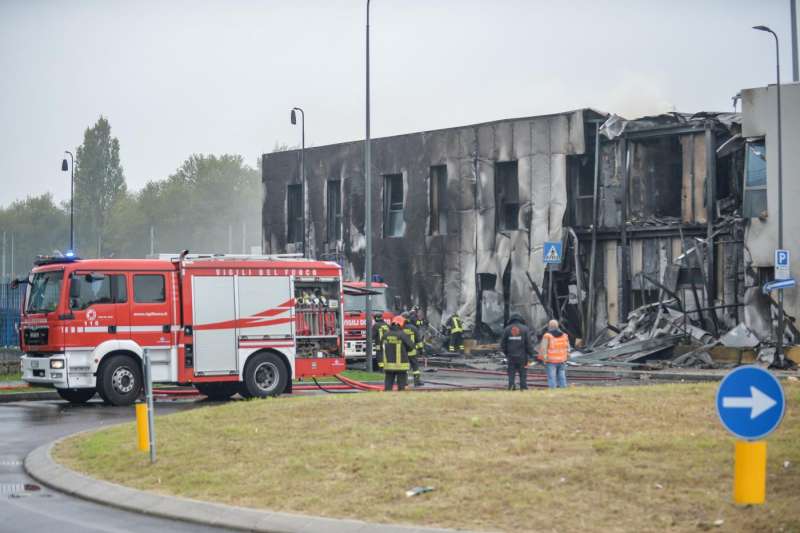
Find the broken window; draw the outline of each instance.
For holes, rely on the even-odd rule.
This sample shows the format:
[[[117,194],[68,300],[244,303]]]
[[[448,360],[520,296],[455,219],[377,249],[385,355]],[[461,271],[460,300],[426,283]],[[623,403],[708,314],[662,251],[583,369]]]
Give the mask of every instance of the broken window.
[[[593,219],[594,173],[594,157],[582,156],[568,156],[568,171],[570,174],[571,191],[573,200],[571,207],[571,225],[579,227],[586,227],[591,226]]]
[[[649,304],[659,302],[659,290],[655,289],[632,289],[633,305],[634,309]]]
[[[342,214],[341,191],[341,180],[329,180],[327,183],[327,218],[326,222],[327,230],[327,242],[335,242],[342,240]]]
[[[287,208],[286,212],[287,220],[287,242],[292,243],[303,242],[302,230],[303,224],[303,212],[302,189],[302,185],[298,184],[294,184],[287,187]]]
[[[402,237],[405,231],[403,178],[402,174],[390,174],[384,176],[384,237]]]
[[[682,199],[683,165],[682,146],[678,135],[667,136],[638,140],[631,142],[631,168],[629,200],[630,204],[630,214],[635,218],[646,218],[650,216],[663,217],[680,217],[682,213]]]
[[[749,218],[758,217],[766,215],[767,209],[767,183],[766,150],[765,142],[762,138],[761,140],[748,143],[746,152],[745,167],[744,199],[743,206],[743,216]]]
[[[486,273],[479,273],[478,276],[479,286],[479,290],[495,290],[497,278],[496,274]]]
[[[495,190],[496,224],[498,231],[518,229],[519,199],[518,172],[518,166],[517,161],[512,161],[508,162],[495,162]]]
[[[448,212],[447,189],[447,170],[446,165],[430,166],[429,191],[429,200],[430,218],[429,235],[447,235],[447,218]]]

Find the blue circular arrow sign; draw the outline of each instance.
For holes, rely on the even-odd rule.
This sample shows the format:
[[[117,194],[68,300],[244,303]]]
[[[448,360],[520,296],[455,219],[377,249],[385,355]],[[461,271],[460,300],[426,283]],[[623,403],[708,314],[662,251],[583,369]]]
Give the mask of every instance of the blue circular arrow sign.
[[[716,405],[719,417],[724,427],[737,437],[748,440],[756,440],[765,437],[777,428],[783,417],[785,410],[785,397],[780,383],[770,372],[755,366],[742,366],[728,373],[719,385],[716,398]]]

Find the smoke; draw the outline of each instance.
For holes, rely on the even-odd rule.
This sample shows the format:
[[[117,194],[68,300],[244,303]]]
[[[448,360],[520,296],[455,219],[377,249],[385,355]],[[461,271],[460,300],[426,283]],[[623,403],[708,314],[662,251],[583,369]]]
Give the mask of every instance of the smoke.
[[[622,116],[627,119],[633,119],[645,116],[660,114],[677,110],[675,106],[666,96],[663,89],[656,79],[641,74],[626,72],[620,77],[615,85],[609,90],[605,99],[606,105],[601,106],[601,108]]]

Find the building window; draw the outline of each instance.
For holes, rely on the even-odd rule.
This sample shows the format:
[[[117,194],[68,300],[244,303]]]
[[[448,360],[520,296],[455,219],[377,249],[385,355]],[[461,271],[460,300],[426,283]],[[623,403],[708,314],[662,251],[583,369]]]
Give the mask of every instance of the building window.
[[[745,167],[745,174],[743,216],[748,218],[765,216],[767,211],[767,179],[766,156],[766,149],[764,139],[747,144]]]
[[[429,206],[430,218],[429,235],[447,235],[447,229],[448,208],[447,189],[447,169],[446,165],[430,166],[429,191]]]
[[[287,221],[287,243],[293,243],[302,242],[303,238],[302,234],[303,218],[302,185],[298,184],[288,185],[287,192],[287,209],[286,213]]]
[[[646,305],[659,302],[659,290],[655,289],[632,289],[633,305],[634,309]]]
[[[518,229],[519,201],[518,170],[517,160],[509,162],[499,162],[495,163],[495,191],[496,223],[498,231]]]
[[[342,240],[342,214],[341,191],[341,180],[329,180],[327,183],[327,242],[334,242]]]
[[[161,303],[165,302],[165,279],[163,275],[134,275],[133,281],[134,299],[135,303]]]
[[[568,156],[568,170],[571,176],[571,191],[573,199],[571,220],[573,225],[579,227],[587,227],[592,225],[593,221],[594,175],[593,157],[581,156]]]
[[[402,174],[392,174],[384,176],[384,237],[402,237],[405,231],[403,178]]]

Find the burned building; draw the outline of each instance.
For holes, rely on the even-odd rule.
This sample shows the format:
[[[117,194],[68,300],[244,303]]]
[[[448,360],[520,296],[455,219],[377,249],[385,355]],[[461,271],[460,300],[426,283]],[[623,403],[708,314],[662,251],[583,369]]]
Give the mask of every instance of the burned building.
[[[743,131],[739,113],[675,113],[630,120],[589,109],[381,138],[372,140],[373,270],[393,286],[404,304],[420,304],[435,325],[441,317],[457,311],[479,332],[497,332],[511,312],[519,312],[537,327],[553,316],[562,320],[575,338],[592,338],[627,321],[630,312],[642,306],[671,300],[684,318],[716,336],[743,321],[768,320],[770,303],[756,290],[764,275],[750,257],[746,240],[763,201],[744,180],[749,133]],[[365,266],[363,141],[305,149],[306,193],[301,185],[300,150],[263,155],[264,210],[264,250],[269,253],[298,252],[305,240],[308,255],[340,261],[350,279],[362,279]],[[563,241],[564,254],[560,265],[544,266],[542,254],[545,241]],[[751,304],[762,306],[750,319],[744,309]]]
[[[606,115],[586,109],[559,114],[508,120],[376,139],[372,140],[373,271],[382,275],[405,304],[418,303],[435,324],[443,316],[458,311],[469,324],[484,323],[497,331],[509,312],[516,311],[537,323],[546,319],[546,313],[529,280],[541,287],[546,272],[541,258],[544,241],[562,240],[564,216],[568,206],[567,185],[569,169],[581,165],[580,158],[593,158],[596,126]],[[298,150],[266,154],[263,160],[264,203],[263,218],[265,251],[272,253],[299,251],[302,246],[304,210],[307,255],[340,260],[351,280],[364,277],[364,142],[360,141],[305,149],[306,195],[302,194],[300,156]]]

